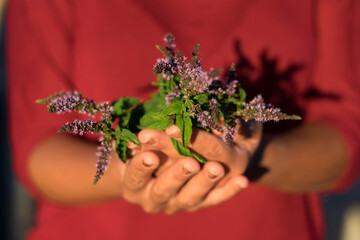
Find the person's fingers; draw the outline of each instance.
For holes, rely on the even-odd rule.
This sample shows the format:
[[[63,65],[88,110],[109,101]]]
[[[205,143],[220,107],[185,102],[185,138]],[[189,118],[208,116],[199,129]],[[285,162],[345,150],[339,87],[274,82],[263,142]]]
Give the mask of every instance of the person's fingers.
[[[178,154],[175,149],[171,141],[169,136],[163,131],[155,130],[146,130],[139,131],[138,137],[141,143],[142,149],[141,151],[151,151],[156,152],[160,159],[160,166],[157,170],[155,174],[157,176],[159,175],[168,168],[176,161],[183,157]]]
[[[248,186],[248,181],[246,177],[242,176],[234,176],[229,179],[226,183],[226,184],[221,187],[217,187],[210,191],[209,193],[203,201],[199,204],[192,208],[186,210],[190,212],[195,211],[201,208],[209,207],[217,205],[229,200],[237,195],[237,194]]]
[[[151,188],[150,192],[150,196],[154,202],[159,204],[167,202],[172,196],[176,194],[179,190],[185,183],[189,179],[200,170],[199,164],[195,159],[189,158],[182,158],[174,163],[173,165],[160,174],[154,182]]]
[[[169,214],[172,214],[182,210],[190,209],[194,207],[198,204],[205,198],[208,193],[224,175],[225,171],[223,167],[220,163],[214,162],[209,162],[204,165],[202,170],[188,181],[179,192],[171,201],[167,210],[165,211]]]
[[[154,153],[149,151],[145,151],[139,153],[132,158],[127,166],[124,177],[124,181],[123,185],[126,190],[131,191],[137,191],[145,186],[150,179],[151,179],[152,175],[159,165],[159,160],[158,156]]]
[[[156,130],[150,130],[146,129],[139,132],[138,137],[141,143],[142,149],[145,150],[160,150],[165,154],[172,158],[179,158],[179,156],[173,146],[169,137],[164,131]]]
[[[193,128],[192,135],[188,147],[195,151],[197,153],[201,155],[206,159],[210,161],[220,161],[226,164],[231,164],[235,159],[234,153],[232,149],[225,144],[222,139],[215,135],[201,130],[197,128]],[[168,134],[168,135],[181,142],[181,134],[179,128],[174,125],[164,131]]]

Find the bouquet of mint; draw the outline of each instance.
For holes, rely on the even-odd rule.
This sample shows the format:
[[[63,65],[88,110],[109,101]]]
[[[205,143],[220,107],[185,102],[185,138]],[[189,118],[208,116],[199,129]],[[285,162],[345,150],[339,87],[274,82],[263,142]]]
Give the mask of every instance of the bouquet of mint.
[[[126,162],[127,158],[126,152],[128,142],[140,145],[136,134],[142,129],[164,130],[174,124],[179,127],[182,137],[182,142],[171,139],[175,148],[180,155],[193,157],[200,162],[207,162],[203,157],[191,151],[187,146],[190,140],[193,127],[198,127],[207,131],[215,130],[222,133],[223,141],[229,146],[233,143],[234,135],[240,122],[252,119],[262,122],[285,120],[289,119],[296,120],[302,119],[296,115],[287,115],[277,108],[265,103],[260,95],[246,103],[246,94],[236,77],[235,64],[232,65],[224,80],[220,79],[221,70],[217,69],[204,70],[201,64],[199,54],[199,45],[195,45],[191,60],[187,60],[176,48],[173,35],[169,33],[164,37],[166,47],[156,46],[165,57],[157,60],[153,70],[158,79],[154,83],[158,88],[158,92],[151,96],[151,100],[144,102],[139,98],[123,97],[115,101],[111,105],[107,102],[97,103],[84,97],[76,91],[62,92],[36,102],[47,104],[49,113],[60,113],[75,111],[93,116],[101,113],[101,120],[97,122],[92,119],[84,120],[76,120],[61,127],[57,132],[68,132],[81,135],[85,133],[94,133],[101,134],[100,143],[97,154],[98,158],[96,175],[93,183],[96,184],[108,167],[110,154],[112,147],[111,140],[115,140],[116,151],[122,161]],[[114,122],[119,123],[113,128]]]

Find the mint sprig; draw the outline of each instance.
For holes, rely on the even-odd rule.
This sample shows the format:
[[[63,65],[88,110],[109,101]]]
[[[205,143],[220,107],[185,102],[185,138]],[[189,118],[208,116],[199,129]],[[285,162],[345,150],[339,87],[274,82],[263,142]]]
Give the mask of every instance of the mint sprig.
[[[171,138],[171,142],[178,153],[183,156],[196,158],[201,163],[207,162],[204,158],[187,147],[190,141],[193,127],[198,127],[207,131],[215,130],[222,133],[224,142],[230,147],[233,143],[237,127],[241,120],[246,121],[253,119],[260,122],[286,120],[300,120],[301,116],[284,114],[280,109],[265,103],[260,94],[251,101],[246,102],[246,93],[238,81],[234,63],[222,81],[220,76],[222,69],[212,69],[204,71],[200,60],[199,49],[200,45],[195,45],[192,57],[188,62],[181,52],[175,49],[175,37],[169,33],[165,37],[165,47],[156,46],[159,51],[163,53],[164,58],[158,59],[153,69],[157,81],[152,84],[158,87],[157,93],[153,94],[148,102],[144,102],[140,99],[131,97],[123,97],[115,101],[110,105],[106,102],[97,103],[92,100],[83,97],[80,93],[73,91],[57,93],[45,99],[37,100],[37,103],[47,104],[49,112],[59,114],[74,111],[93,117],[97,114],[101,114],[101,120],[96,123],[93,119],[85,120],[76,120],[72,123],[66,123],[59,131],[72,133],[81,135],[85,133],[94,133],[101,134],[100,143],[97,154],[98,158],[97,169],[94,184],[96,184],[108,166],[111,149],[111,141],[115,139],[115,149],[120,159],[125,162],[127,161],[127,147],[128,141],[140,146],[137,134],[141,129],[163,130],[173,125],[179,126],[181,134],[181,142]]]

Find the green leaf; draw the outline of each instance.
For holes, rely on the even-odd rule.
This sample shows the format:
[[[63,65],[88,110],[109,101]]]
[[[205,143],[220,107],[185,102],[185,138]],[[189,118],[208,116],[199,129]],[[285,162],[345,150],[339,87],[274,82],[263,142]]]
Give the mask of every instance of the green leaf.
[[[130,113],[130,117],[128,121],[127,120],[128,119],[124,119],[122,126],[125,128],[126,128],[133,132],[138,132],[139,129],[137,127],[139,124],[140,119],[144,114],[144,104],[139,104],[141,105],[138,105],[129,112]],[[127,125],[123,126],[126,121],[127,121]]]
[[[117,137],[115,141],[116,145],[116,151],[120,159],[121,159],[125,164],[127,159],[126,157],[127,145],[127,141],[126,141],[118,138]]]
[[[239,91],[241,104],[242,106],[246,100],[246,93],[244,89],[242,88],[240,88]]]
[[[200,155],[193,152],[192,153],[192,157],[196,159],[198,162],[202,163],[206,163],[207,161],[205,158]]]
[[[49,102],[48,99],[39,99],[35,101],[36,103],[41,104],[47,104]]]
[[[181,133],[183,146],[187,146],[190,140],[192,132],[192,123],[189,112],[188,114],[186,111],[184,114],[177,114],[176,117],[176,123],[175,123],[179,128]]]
[[[169,127],[169,117],[161,112],[151,112],[146,114],[140,119],[140,124],[139,128],[142,129],[143,129],[163,130]]]
[[[129,121],[131,117],[131,111],[127,111],[123,113],[120,120],[120,123],[123,128],[127,128]]]
[[[187,101],[185,101],[185,107],[188,109],[193,108],[193,105],[191,100]]]
[[[196,153],[192,152],[191,151],[188,147],[183,146],[183,144],[176,140],[172,138],[170,138],[173,145],[178,154],[182,156],[188,157],[192,157],[194,158],[201,163],[205,163],[208,161],[200,155]]]
[[[172,138],[170,138],[173,145],[178,154],[186,157],[191,157],[192,155],[189,148],[184,146],[183,145],[183,144],[176,140]]]
[[[195,99],[199,104],[203,105],[202,104],[208,103],[209,99],[209,94],[207,93],[204,93],[197,95],[194,97],[194,101]]]
[[[184,107],[185,107],[182,101],[178,98],[175,98],[171,101],[173,102],[169,105],[166,105],[166,106],[163,111],[165,113],[163,114],[169,115],[178,114],[182,112]]]
[[[159,95],[160,94],[154,94],[153,96],[152,94],[151,100],[148,101],[143,104],[143,106],[145,113],[152,112],[157,112],[161,111],[167,106],[164,97]]]
[[[289,120],[302,120],[302,117],[298,115],[287,115],[286,119]]]
[[[123,97],[113,103],[113,107],[114,109],[113,113],[117,116],[120,116],[128,111],[128,110],[141,102],[141,99],[137,98],[129,97]]]
[[[181,79],[182,76],[180,75],[176,75],[174,78],[174,82],[177,83],[179,83]]]
[[[140,142],[136,135],[137,134],[135,134],[129,130],[124,128],[122,129],[118,126],[115,131],[116,137],[117,138],[122,139],[120,140],[125,140],[127,142],[131,142],[137,145],[140,145]]]
[[[165,83],[163,77],[162,79],[162,74],[158,74],[157,77],[157,82],[159,95],[162,97],[165,97],[165,90],[164,85]]]

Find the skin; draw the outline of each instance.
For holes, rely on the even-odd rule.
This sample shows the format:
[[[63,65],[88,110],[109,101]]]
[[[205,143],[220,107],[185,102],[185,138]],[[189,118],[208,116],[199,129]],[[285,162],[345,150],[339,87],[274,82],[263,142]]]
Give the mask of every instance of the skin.
[[[210,161],[201,167],[194,159],[181,157],[174,150],[168,136],[180,140],[180,131],[174,126],[165,131],[143,130],[138,134],[143,147],[130,146],[133,150],[133,156],[127,165],[123,164],[114,153],[110,168],[95,187],[91,184],[95,171],[96,153],[96,144],[66,135],[57,135],[44,140],[35,147],[28,161],[28,172],[31,180],[40,193],[47,199],[58,204],[86,204],[120,198],[139,205],[147,212],[154,213],[161,211],[171,214],[181,211],[191,211],[219,204],[232,198],[248,185],[247,179],[242,176],[261,140],[261,125],[254,125],[249,138],[236,134],[235,143],[230,149],[222,141],[218,133],[211,134],[194,128],[192,138],[188,146]],[[331,189],[341,176],[347,163],[348,155],[345,142],[336,130],[322,122],[303,125],[293,130],[272,138],[263,150],[260,165],[269,170],[255,183],[286,192],[295,193],[322,192]],[[340,25],[338,18],[328,18],[318,29],[319,46],[317,63],[314,71],[314,79],[326,79],[334,76],[340,79],[344,72],[352,73],[354,61],[352,46],[348,44],[338,44],[338,42],[348,42],[340,38],[353,39],[351,28],[341,27],[351,25],[353,12],[348,11],[352,1],[321,1],[318,10],[320,15],[326,13],[327,4],[338,4],[334,11],[342,16]],[[331,28],[326,27],[329,19],[338,22]],[[337,68],[329,68],[329,61],[336,61]]]
[[[224,186],[213,189],[217,182],[224,177],[224,168],[217,162],[209,162],[201,168],[197,161],[191,158],[186,158],[176,155],[177,159],[170,159],[161,153],[149,150],[143,150],[135,155],[126,165],[118,159],[117,154],[113,152],[110,168],[95,187],[91,184],[95,172],[96,154],[96,144],[68,135],[55,135],[38,144],[30,155],[28,167],[29,177],[42,196],[52,203],[64,205],[90,204],[119,198],[123,198],[129,202],[140,205],[146,212],[155,213],[161,211],[171,214],[184,210],[191,211],[201,208],[219,204],[231,198],[241,191],[248,183],[245,177],[239,176],[233,176]],[[172,163],[159,167],[162,161]],[[156,171],[157,177],[152,177]]]
[[[270,170],[260,178],[256,183],[283,191],[295,193],[303,193],[315,191],[319,192],[331,189],[344,171],[348,157],[346,145],[341,136],[331,127],[322,123],[314,123],[304,125],[294,130],[278,136],[270,140],[269,144],[265,147],[260,165]],[[209,160],[215,160],[224,164],[230,170],[227,177],[243,173],[248,163],[251,156],[260,140],[259,131],[255,131],[253,136],[247,139],[237,133],[234,146],[230,148],[225,146],[220,137],[203,131],[198,130],[188,146]],[[165,132],[170,136],[179,139],[181,135],[179,129],[173,127]],[[206,147],[204,147],[204,142],[206,142]],[[155,133],[148,132],[150,135]]]
[[[30,178],[41,193],[47,200],[59,204],[71,205],[76,204],[86,204],[119,198],[123,198],[129,202],[139,205],[147,212],[151,213],[164,212],[168,214],[173,214],[182,211],[193,211],[206,207],[217,205],[232,198],[248,185],[247,179],[241,175],[244,171],[261,138],[261,125],[249,139],[237,134],[234,146],[230,148],[223,144],[219,136],[195,129],[189,147],[210,160],[202,168],[196,160],[179,156],[172,146],[168,136],[179,138],[180,134],[178,128],[173,126],[165,131],[145,130],[139,133],[139,138],[142,143],[142,149],[130,144],[135,154],[126,166],[113,154],[110,168],[95,187],[91,185],[94,172],[96,145],[92,143],[67,135],[55,135],[38,144],[30,156],[28,168]],[[333,185],[343,172],[347,157],[346,147],[342,139],[337,132],[330,127],[320,123],[306,125],[271,140],[264,151],[263,159],[261,164],[270,170],[257,183],[287,192],[299,193],[328,190]]]
[[[161,211],[170,214],[182,211],[191,211],[219,204],[238,194],[248,183],[245,177],[241,176],[244,172],[261,139],[261,126],[256,126],[250,139],[238,134],[234,145],[230,148],[224,145],[217,133],[211,134],[195,129],[189,147],[210,161],[202,167],[193,159],[180,157],[174,150],[169,140],[169,136],[179,139],[179,130],[173,127],[164,131],[143,130],[139,136],[143,148],[132,147],[134,155],[127,165],[123,164],[114,153],[111,167],[95,188],[91,184],[94,172],[96,146],[92,143],[65,135],[57,135],[44,140],[35,147],[28,161],[28,172],[31,180],[41,194],[47,199],[58,204],[85,204],[119,198],[123,198],[128,201],[140,205],[145,211],[153,213]],[[304,124],[297,129],[272,138],[262,153],[261,165],[269,170],[256,183],[286,192],[296,193],[319,192],[331,189],[344,171],[348,157],[347,149],[344,141],[337,131],[323,123]],[[334,76],[340,79],[346,73],[352,73],[356,62],[353,52],[354,46],[350,44],[338,44],[352,38],[353,32],[350,27],[352,19],[354,13],[347,10],[352,8],[353,1],[319,1],[318,11],[320,15],[326,13],[328,5],[337,4],[331,16],[347,16],[339,18],[334,17],[326,18],[326,22],[320,22],[317,31],[318,57],[313,79],[326,79]],[[337,68],[328,68],[335,64]],[[331,24],[332,19],[336,24]]]

